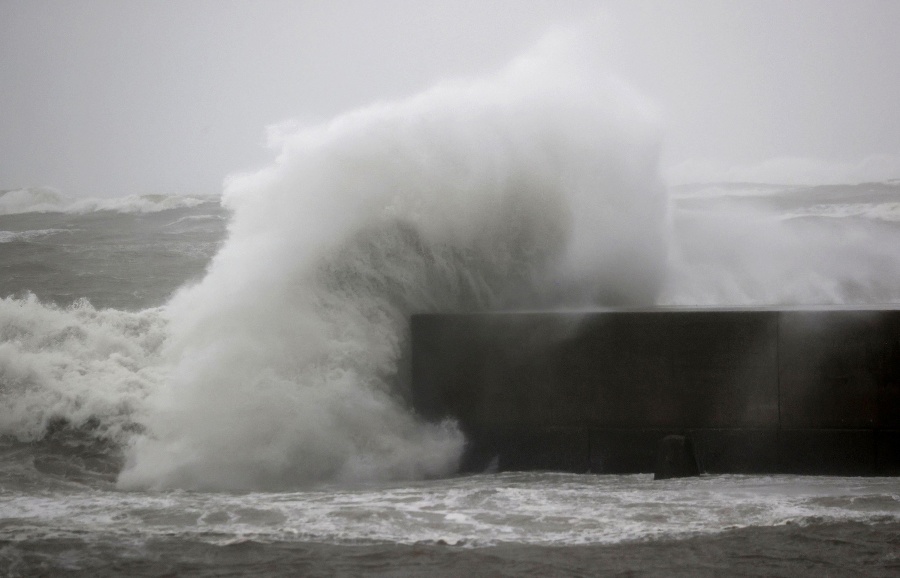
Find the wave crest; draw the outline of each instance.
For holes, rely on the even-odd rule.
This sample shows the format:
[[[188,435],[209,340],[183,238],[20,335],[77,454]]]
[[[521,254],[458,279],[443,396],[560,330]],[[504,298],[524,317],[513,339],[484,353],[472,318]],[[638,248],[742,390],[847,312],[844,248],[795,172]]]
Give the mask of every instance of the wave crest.
[[[286,136],[275,164],[259,172],[230,180],[223,201],[234,213],[227,240],[202,282],[179,293],[169,305],[171,335],[166,349],[174,364],[169,381],[154,397],[147,433],[135,442],[119,481],[121,487],[280,488],[319,481],[428,477],[454,472],[465,441],[453,423],[427,424],[411,413],[404,400],[404,367],[408,354],[408,315],[424,311],[468,311],[567,302],[653,302],[665,270],[666,198],[657,174],[657,133],[641,102],[614,80],[573,64],[572,53],[550,43],[496,77],[467,83],[446,83],[406,101],[380,104],[344,115],[327,124]]]
[[[20,299],[9,297],[0,300],[0,436],[10,436],[23,441],[39,440],[55,424],[63,422],[74,428],[91,425],[92,435],[119,443],[126,441],[139,426],[144,398],[164,380],[159,355],[166,332],[166,324],[157,308],[135,313],[113,310],[97,310],[83,299],[66,308],[40,303],[36,297],[30,295]]]
[[[54,213],[83,214],[101,211],[108,211],[122,213],[152,213],[181,208],[190,208],[206,203],[219,201],[218,196],[204,195],[168,195],[158,194],[138,195],[110,198],[70,198],[53,189],[40,187],[32,187],[0,192],[0,215],[10,215],[32,213]]]

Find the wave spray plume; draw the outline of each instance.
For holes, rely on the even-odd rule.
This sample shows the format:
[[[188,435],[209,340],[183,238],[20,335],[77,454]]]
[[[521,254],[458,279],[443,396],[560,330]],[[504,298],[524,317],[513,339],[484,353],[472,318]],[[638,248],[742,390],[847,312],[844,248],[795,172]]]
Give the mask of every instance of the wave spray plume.
[[[647,105],[616,80],[583,63],[572,38],[557,34],[493,78],[443,84],[404,101],[372,105],[284,138],[276,162],[264,170],[229,180],[223,201],[234,213],[227,240],[202,281],[179,292],[167,307],[170,334],[164,352],[172,365],[165,385],[152,395],[146,432],[132,443],[118,484],[125,488],[169,488],[278,489],[318,482],[416,478],[447,475],[456,469],[465,440],[454,423],[426,424],[408,409],[404,363],[408,362],[408,316],[416,312],[449,312],[557,305],[652,303],[661,287],[666,263],[667,202],[657,169],[658,143],[656,127]]]

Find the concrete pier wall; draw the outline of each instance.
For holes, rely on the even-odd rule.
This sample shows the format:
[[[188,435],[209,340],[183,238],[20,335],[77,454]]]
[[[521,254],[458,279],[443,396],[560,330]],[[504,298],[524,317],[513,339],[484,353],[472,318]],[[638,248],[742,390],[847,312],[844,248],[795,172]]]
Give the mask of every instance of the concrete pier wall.
[[[865,475],[900,475],[900,310],[664,310],[581,313],[515,313],[464,315],[417,315],[412,317],[412,398],[415,409],[427,419],[457,418],[469,441],[463,468],[478,471],[493,462],[502,470],[540,469],[624,473],[653,471],[657,443],[668,434],[686,434],[692,438],[704,470],[711,473],[789,473]]]

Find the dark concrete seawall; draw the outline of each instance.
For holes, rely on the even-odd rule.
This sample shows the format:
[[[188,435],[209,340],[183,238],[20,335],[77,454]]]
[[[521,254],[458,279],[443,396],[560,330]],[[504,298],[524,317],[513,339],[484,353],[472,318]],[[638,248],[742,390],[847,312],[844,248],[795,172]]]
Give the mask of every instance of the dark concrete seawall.
[[[493,462],[502,470],[550,469],[564,471],[610,473],[652,472],[658,441],[668,434],[685,434],[692,438],[704,471],[712,473],[780,473],[864,475],[900,475],[900,310],[663,310],[574,313],[523,313],[436,315],[416,315],[411,318],[413,406],[422,416],[434,420],[450,416],[458,420],[469,441],[463,469],[481,470]]]

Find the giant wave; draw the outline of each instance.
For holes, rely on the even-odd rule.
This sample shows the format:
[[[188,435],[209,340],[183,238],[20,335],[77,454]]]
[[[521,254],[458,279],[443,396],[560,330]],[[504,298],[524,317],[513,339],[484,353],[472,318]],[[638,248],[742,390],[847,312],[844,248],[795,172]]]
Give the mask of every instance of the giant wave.
[[[282,489],[322,482],[427,478],[454,473],[465,442],[455,423],[425,423],[408,408],[408,316],[413,313],[636,305],[900,303],[900,259],[894,222],[856,208],[833,219],[820,194],[806,189],[749,185],[679,190],[670,200],[658,173],[659,136],[653,108],[620,81],[583,59],[575,40],[556,35],[493,77],[443,83],[409,99],[375,104],[281,138],[276,161],[262,171],[231,177],[221,200],[231,215],[226,240],[199,281],[184,286],[163,307],[131,312],[95,308],[84,300],[67,307],[43,303],[33,297],[6,297],[0,304],[0,435],[37,441],[63,424],[115,445],[125,456],[118,482],[121,488]],[[89,210],[135,212],[183,209],[204,198],[106,200]],[[12,211],[78,211],[91,205],[9,192],[3,196]],[[201,216],[175,212],[161,220],[167,236]],[[10,233],[8,245],[42,237],[49,229]],[[874,197],[852,202],[894,202],[889,182]],[[832,204],[848,197],[829,188]]]
[[[232,178],[223,201],[234,212],[227,241],[201,283],[183,290],[166,306],[171,328],[165,352],[172,364],[166,384],[153,395],[147,434],[136,439],[119,482],[124,487],[277,488],[318,481],[442,476],[454,472],[465,440],[453,423],[425,424],[406,407],[402,377],[409,314],[421,311],[487,310],[570,297],[652,302],[660,286],[665,260],[666,203],[658,173],[656,132],[643,107],[629,91],[608,77],[594,77],[554,41],[492,78],[444,84],[402,102],[375,104],[286,138],[275,164],[258,173]]]

